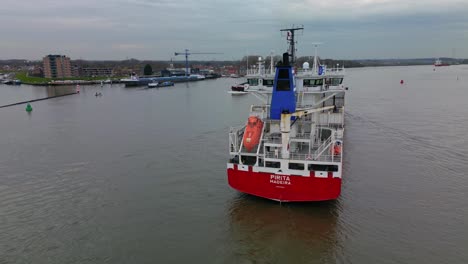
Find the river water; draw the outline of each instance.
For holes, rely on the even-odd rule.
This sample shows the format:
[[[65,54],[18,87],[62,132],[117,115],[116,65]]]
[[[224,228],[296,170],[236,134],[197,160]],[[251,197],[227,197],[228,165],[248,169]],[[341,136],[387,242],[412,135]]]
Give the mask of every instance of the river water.
[[[32,103],[33,112],[28,114],[22,105],[0,109],[0,263],[454,263],[468,263],[468,146],[468,65],[434,68],[430,66],[349,69],[345,83],[348,87],[342,196],[335,202],[299,204],[281,204],[241,194],[231,189],[226,181],[226,165],[228,146],[228,128],[246,121],[249,106],[258,102],[254,96],[230,96],[226,89],[242,79],[218,79],[147,90],[125,88],[121,85],[82,86],[80,94]],[[0,105],[63,93],[74,89],[0,85]],[[102,92],[103,96],[95,97],[95,92]]]

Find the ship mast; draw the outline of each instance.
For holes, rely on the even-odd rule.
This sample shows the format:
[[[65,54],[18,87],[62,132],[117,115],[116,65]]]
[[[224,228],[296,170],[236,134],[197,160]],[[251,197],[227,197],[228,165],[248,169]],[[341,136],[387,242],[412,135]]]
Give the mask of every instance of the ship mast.
[[[274,70],[273,55],[273,51],[271,51],[270,54],[271,63],[270,64],[270,74],[273,74]]]
[[[296,53],[295,46],[295,38],[294,40],[295,35],[295,31],[303,30],[304,29],[303,26],[299,27],[294,27],[294,26],[291,28],[282,29],[279,31],[283,32],[287,32],[287,38],[289,46],[288,55],[289,53],[290,60],[289,60],[291,65],[294,66],[295,60],[295,51]]]
[[[315,54],[314,55],[314,59],[313,63],[312,72],[317,73],[318,73],[318,68],[319,64],[318,60],[317,51],[318,45],[322,44],[323,43],[318,43],[318,42],[316,43],[312,43],[314,46],[314,50]]]

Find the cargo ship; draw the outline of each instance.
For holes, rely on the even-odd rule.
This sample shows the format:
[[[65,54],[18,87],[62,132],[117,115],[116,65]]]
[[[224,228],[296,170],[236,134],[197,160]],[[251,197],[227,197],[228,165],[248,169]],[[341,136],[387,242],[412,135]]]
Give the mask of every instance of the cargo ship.
[[[181,76],[159,77],[139,77],[135,75],[134,75],[129,78],[125,78],[120,80],[121,83],[124,83],[125,87],[147,86],[148,84],[158,82],[156,83],[163,82],[186,82],[197,81],[205,79],[204,76],[199,75]]]
[[[449,66],[451,65],[447,63],[443,63],[440,59],[436,59],[435,63],[434,64],[435,67],[445,66]]]
[[[343,157],[344,111],[345,95],[347,88],[342,85],[345,73],[344,67],[328,68],[320,63],[316,53],[312,69],[306,61],[300,70],[294,71],[295,48],[294,32],[303,28],[282,29],[287,32],[289,49],[276,64],[272,87],[262,85],[260,89],[252,89],[255,85],[249,86],[248,92],[261,100],[262,104],[251,106],[249,115],[245,124],[229,129],[229,160],[227,164],[227,178],[230,186],[240,192],[281,202],[307,202],[333,200],[340,197],[343,171],[342,164]],[[258,76],[259,79],[266,76]]]

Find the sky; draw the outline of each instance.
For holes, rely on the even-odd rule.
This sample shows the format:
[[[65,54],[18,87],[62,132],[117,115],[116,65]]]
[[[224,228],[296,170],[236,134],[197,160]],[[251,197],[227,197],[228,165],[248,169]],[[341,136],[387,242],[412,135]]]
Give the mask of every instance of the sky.
[[[297,56],[313,55],[313,42],[320,42],[319,54],[322,58],[349,59],[416,58],[449,57],[468,58],[468,0],[267,0],[103,0],[2,0],[0,4],[0,59],[19,59],[38,60],[48,54],[63,54],[75,59],[98,60],[121,60],[129,58],[144,60],[183,60],[180,56],[175,57],[173,52],[181,52],[187,49],[193,52],[210,52],[223,54],[191,55],[194,60],[237,60],[248,54],[266,56],[271,53],[280,54],[287,50],[286,38],[278,30],[296,25],[304,25],[304,30],[297,38]]]

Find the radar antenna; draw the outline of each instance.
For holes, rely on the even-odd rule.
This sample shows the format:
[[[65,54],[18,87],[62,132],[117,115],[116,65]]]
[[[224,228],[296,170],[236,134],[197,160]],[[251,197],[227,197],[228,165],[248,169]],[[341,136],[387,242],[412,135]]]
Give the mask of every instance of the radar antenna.
[[[281,29],[280,31],[283,32],[287,32],[287,39],[289,46],[288,55],[289,53],[290,61],[291,65],[294,65],[295,61],[295,51],[296,53],[295,46],[295,31],[303,30],[305,28],[302,26],[294,26],[294,24],[292,28]]]

